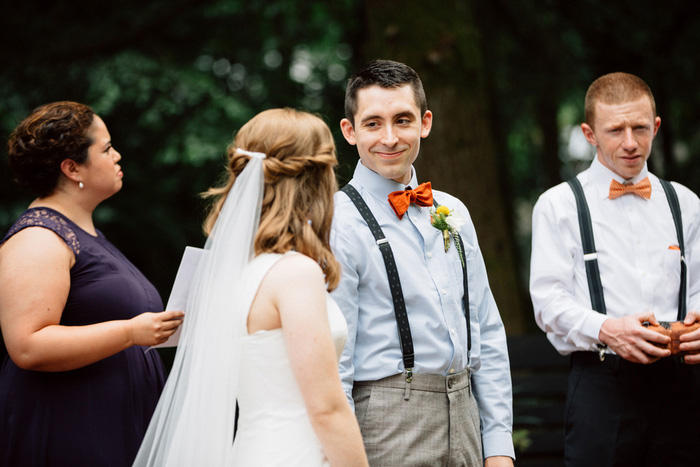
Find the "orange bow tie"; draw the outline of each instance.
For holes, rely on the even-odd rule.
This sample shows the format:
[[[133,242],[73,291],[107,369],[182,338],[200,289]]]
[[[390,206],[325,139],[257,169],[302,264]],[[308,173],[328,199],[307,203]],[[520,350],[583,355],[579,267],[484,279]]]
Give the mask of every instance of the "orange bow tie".
[[[648,177],[646,177],[636,184],[630,185],[625,185],[620,183],[613,179],[611,182],[609,192],[609,199],[613,200],[627,193],[633,193],[645,199],[650,199],[652,189],[650,181]]]
[[[388,199],[391,206],[399,219],[402,219],[410,204],[414,203],[420,206],[431,206],[433,202],[432,190],[430,181],[425,183],[421,184],[415,189],[408,189],[401,191],[396,191],[389,194]]]

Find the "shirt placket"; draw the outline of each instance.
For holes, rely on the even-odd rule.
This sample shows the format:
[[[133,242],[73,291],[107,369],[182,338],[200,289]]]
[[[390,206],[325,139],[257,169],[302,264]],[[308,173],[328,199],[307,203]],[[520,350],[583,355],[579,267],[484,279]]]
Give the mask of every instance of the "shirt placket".
[[[454,288],[459,286],[452,276],[452,270],[450,266],[451,254],[453,254],[454,245],[445,253],[444,248],[444,242],[435,240],[436,230],[430,223],[429,208],[421,208],[412,204],[407,213],[410,220],[422,236],[426,261],[428,269],[441,304],[442,316],[453,350],[452,358],[445,370],[446,373],[451,374],[459,371],[467,366],[461,355],[467,355],[463,348],[466,344],[462,338],[467,339],[460,331],[459,326],[464,326],[461,319],[461,294],[455,292]]]
[[[654,276],[651,265],[647,235],[648,233],[644,221],[645,210],[634,204],[647,201],[635,198],[635,195],[627,195],[623,198],[624,206],[624,210],[629,222],[633,236],[630,240],[632,246],[634,261],[640,287],[640,302],[643,306],[643,310],[634,310],[639,312],[643,311],[647,312],[652,311],[653,304]]]

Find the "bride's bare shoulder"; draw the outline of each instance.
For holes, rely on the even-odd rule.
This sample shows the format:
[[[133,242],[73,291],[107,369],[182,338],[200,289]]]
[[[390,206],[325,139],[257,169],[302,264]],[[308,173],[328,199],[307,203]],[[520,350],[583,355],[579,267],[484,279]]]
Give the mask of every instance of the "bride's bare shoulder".
[[[316,280],[323,280],[323,273],[318,263],[311,258],[303,254],[295,253],[287,254],[274,265],[270,270],[266,279],[275,281],[282,280],[287,283],[297,283],[301,282],[305,283],[312,282]]]

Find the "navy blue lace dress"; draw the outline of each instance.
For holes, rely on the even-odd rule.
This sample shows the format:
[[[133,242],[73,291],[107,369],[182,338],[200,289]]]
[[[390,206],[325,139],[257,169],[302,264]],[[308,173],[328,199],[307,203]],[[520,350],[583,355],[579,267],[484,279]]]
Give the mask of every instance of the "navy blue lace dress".
[[[134,346],[108,358],[82,368],[61,372],[28,371],[19,368],[5,354],[0,367],[0,466],[131,466],[162,389],[165,377],[162,363],[156,351],[145,352],[146,347]],[[158,312],[163,310],[162,302],[154,286],[100,233],[95,237],[84,231],[58,212],[45,208],[34,208],[26,211],[12,227],[2,242],[26,227],[39,226],[52,230],[62,238],[75,254],[76,261],[70,272],[71,286],[60,324],[68,326],[86,325],[112,320],[128,319],[144,312]]]

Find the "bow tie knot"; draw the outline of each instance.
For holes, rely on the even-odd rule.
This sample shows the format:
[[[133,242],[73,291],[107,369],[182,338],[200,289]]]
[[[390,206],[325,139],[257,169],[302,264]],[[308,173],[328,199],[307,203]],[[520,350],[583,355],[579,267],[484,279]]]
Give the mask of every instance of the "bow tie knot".
[[[613,200],[622,196],[628,193],[633,193],[645,199],[650,199],[652,189],[650,181],[648,177],[635,184],[625,185],[613,179],[611,182],[609,190],[609,199]]]
[[[401,219],[412,202],[420,206],[431,206],[433,202],[432,190],[430,182],[426,182],[413,189],[408,188],[405,190],[395,191],[389,194],[388,197],[389,203],[399,219]]]

